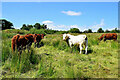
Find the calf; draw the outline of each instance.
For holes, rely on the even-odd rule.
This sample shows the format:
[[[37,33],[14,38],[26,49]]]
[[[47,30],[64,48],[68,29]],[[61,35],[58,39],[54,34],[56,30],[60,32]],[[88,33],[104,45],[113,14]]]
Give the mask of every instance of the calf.
[[[81,35],[75,36],[68,34],[63,34],[63,40],[67,42],[70,47],[72,48],[72,45],[77,44],[79,44],[80,51],[80,55],[81,54],[83,47],[84,44],[85,46],[85,54],[87,54],[88,42],[87,36],[85,35]]]

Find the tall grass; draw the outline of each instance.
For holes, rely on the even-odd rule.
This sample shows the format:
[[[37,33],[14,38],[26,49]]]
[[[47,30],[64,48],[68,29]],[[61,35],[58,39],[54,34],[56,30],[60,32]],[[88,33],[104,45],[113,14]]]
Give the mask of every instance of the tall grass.
[[[47,34],[41,42],[45,45],[44,46],[33,48],[33,44],[31,49],[29,53],[27,50],[26,50],[22,52],[21,56],[19,56],[17,50],[14,54],[12,53],[11,52],[11,47],[10,43],[11,37],[7,37],[9,36],[9,34],[5,33],[3,43],[3,51],[2,55],[7,56],[3,58],[5,62],[4,62],[3,66],[3,70],[6,70],[11,72],[7,72],[5,76],[8,77],[12,77],[9,75],[19,75],[18,77],[44,78],[117,78],[118,74],[118,43],[113,41],[108,41],[104,42],[104,41],[99,42],[97,38],[103,34],[101,34],[96,33],[86,34],[88,38],[88,55],[83,54],[84,52],[84,50],[82,54],[79,54],[79,49],[77,45],[73,46],[72,50],[69,46],[68,46],[66,42],[62,40],[62,35],[60,34]],[[11,32],[11,35],[15,35],[14,33],[12,34]],[[72,34],[75,35],[79,35],[77,34]],[[8,35],[6,36],[5,36],[6,34]],[[14,73],[16,74],[11,74]]]
[[[34,48],[33,50],[32,47],[29,53],[28,50],[22,51],[21,55],[20,56],[19,52],[16,51],[12,56],[11,63],[11,68],[10,68],[12,72],[17,72],[24,73],[28,71],[32,68],[34,64],[38,64],[40,62],[38,62],[40,58],[36,55],[35,54]]]

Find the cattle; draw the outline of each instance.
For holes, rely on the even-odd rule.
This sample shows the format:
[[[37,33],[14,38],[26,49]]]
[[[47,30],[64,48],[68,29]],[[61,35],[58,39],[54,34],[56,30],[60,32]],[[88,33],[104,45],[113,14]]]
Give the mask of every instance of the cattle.
[[[38,45],[42,38],[43,39],[44,38],[44,34],[28,34],[21,36],[23,35],[16,34],[18,35],[13,36],[12,40],[11,41],[12,51],[15,51],[15,48],[19,49],[17,50],[20,51],[21,54],[21,50],[23,50],[27,48],[30,49],[31,46],[34,41],[36,45],[36,42]]]
[[[107,34],[102,34],[102,36],[97,39],[100,40],[100,41],[104,39],[104,41],[108,40],[112,40],[116,41],[117,39],[117,34],[115,33],[105,33]]]
[[[80,35],[76,36],[69,34],[63,34],[63,40],[67,42],[70,47],[72,48],[72,45],[78,44],[80,49],[80,54],[81,54],[83,47],[84,44],[85,46],[85,54],[87,54],[88,42],[87,36],[85,35]]]
[[[16,50],[14,49],[17,48],[18,44],[17,46],[18,40],[20,36],[18,33],[17,35],[13,36],[12,40],[11,41],[12,52]]]
[[[18,34],[14,36],[13,37],[11,42],[12,52],[15,51],[16,48],[20,53],[21,55],[21,50],[26,48],[27,43],[28,45],[28,39],[24,36],[22,36]]]
[[[30,49],[30,48],[32,44],[35,40],[34,39],[34,34],[26,34],[25,36],[27,39],[27,43],[26,44],[28,49]]]
[[[38,46],[40,41],[44,38],[45,35],[43,34],[34,34],[34,42],[35,46],[34,47]]]

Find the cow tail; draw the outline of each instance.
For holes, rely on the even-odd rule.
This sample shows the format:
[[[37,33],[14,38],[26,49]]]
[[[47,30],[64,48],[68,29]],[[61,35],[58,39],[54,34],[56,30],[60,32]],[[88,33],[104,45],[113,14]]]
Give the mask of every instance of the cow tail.
[[[11,42],[12,52],[16,50],[15,49],[18,45],[18,40],[20,36],[18,33],[17,38],[18,39],[14,38],[13,38]]]
[[[86,36],[85,40],[87,41],[88,39]]]
[[[15,51],[15,39],[12,39],[11,45],[12,49],[12,52]]]
[[[19,44],[18,40],[20,36],[18,33],[17,38],[17,40],[15,40],[15,48],[19,49],[18,48]]]

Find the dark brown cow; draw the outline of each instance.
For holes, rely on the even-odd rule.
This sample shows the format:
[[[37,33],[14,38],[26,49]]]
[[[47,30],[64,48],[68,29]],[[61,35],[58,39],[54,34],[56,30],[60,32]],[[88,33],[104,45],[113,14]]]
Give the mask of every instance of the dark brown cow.
[[[12,44],[12,51],[15,51],[15,48],[19,49],[17,50],[19,51],[23,49],[26,49],[26,47],[29,48],[31,48],[29,47],[33,44],[31,43],[34,42],[34,37],[30,34],[24,35],[26,36],[22,36],[18,34],[14,36],[13,35],[11,46]]]
[[[100,38],[97,39],[101,41],[103,39],[105,40],[103,41],[110,40],[115,40],[113,41],[117,40],[117,34],[115,33],[105,33],[107,34],[103,34]]]
[[[34,34],[34,40],[35,46],[34,47],[38,46],[40,41],[44,38],[45,35],[43,34]]]
[[[26,47],[29,49],[34,41],[35,45],[37,44],[38,45],[42,38],[43,39],[44,38],[44,34],[27,34],[24,36],[22,36],[18,34],[14,36],[13,37],[11,43],[12,48],[12,52],[13,50],[14,52],[16,47],[18,50],[19,51],[24,50],[22,49],[26,49]],[[20,53],[21,53],[22,52],[20,52]]]

